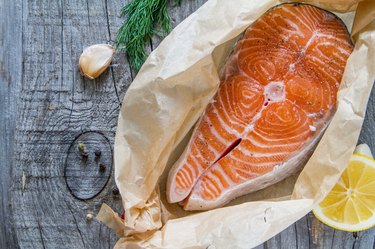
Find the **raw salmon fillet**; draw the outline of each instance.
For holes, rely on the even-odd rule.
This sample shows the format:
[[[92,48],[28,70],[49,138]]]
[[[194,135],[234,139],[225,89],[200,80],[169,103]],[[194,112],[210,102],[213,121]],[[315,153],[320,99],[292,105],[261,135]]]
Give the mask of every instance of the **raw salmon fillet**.
[[[283,179],[294,172],[307,161],[325,129],[335,110],[337,92],[347,60],[352,50],[352,45],[345,26],[335,15],[322,9],[304,4],[284,4],[272,8],[251,25],[245,32],[243,37],[236,45],[223,70],[221,84],[217,93],[207,108],[186,149],[169,173],[167,187],[167,198],[170,203],[180,202],[186,210],[205,210],[221,206],[239,196],[262,189]]]

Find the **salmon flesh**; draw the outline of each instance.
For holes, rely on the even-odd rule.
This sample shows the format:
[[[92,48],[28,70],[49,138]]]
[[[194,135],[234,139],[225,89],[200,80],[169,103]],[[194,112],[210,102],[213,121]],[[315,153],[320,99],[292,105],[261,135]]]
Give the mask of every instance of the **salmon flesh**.
[[[336,97],[347,60],[353,49],[346,27],[338,17],[327,11],[307,4],[283,4],[270,9],[251,25],[245,32],[242,39],[236,44],[223,69],[221,83],[217,93],[207,108],[184,152],[169,173],[167,187],[167,200],[171,203],[179,202],[187,210],[206,210],[222,206],[236,197],[259,190],[282,180],[304,165],[310,156],[336,109]]]

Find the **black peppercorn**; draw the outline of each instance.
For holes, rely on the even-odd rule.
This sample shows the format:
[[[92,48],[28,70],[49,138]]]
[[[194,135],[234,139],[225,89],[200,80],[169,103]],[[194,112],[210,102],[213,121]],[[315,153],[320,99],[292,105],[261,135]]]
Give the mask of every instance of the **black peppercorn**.
[[[117,187],[113,188],[112,192],[114,196],[115,195],[119,195],[119,191]]]
[[[95,153],[95,157],[100,158],[101,154],[101,151],[99,150],[95,150],[94,155]]]
[[[88,157],[88,153],[85,152],[81,153],[81,155],[82,157],[87,159]]]
[[[99,166],[99,170],[100,172],[104,172],[106,170],[106,166],[104,164],[100,163]]]

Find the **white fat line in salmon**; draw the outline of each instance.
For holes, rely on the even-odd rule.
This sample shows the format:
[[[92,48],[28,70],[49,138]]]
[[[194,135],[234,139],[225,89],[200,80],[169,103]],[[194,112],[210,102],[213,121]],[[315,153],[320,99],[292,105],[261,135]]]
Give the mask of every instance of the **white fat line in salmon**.
[[[192,154],[195,156],[191,156],[192,159],[196,164],[199,171],[203,171],[204,170],[202,166],[201,167],[201,163],[197,161],[197,158],[201,158],[201,160],[202,160],[206,163],[208,163],[206,159],[202,157],[200,150],[199,151],[197,147],[194,143],[193,146],[194,148],[195,146],[195,150],[196,150],[198,154]],[[184,161],[186,163],[188,157],[186,157]]]
[[[253,134],[258,136],[259,137],[263,140],[269,143],[273,143],[273,147],[280,147],[278,148],[293,146],[299,144],[300,144],[300,142],[292,143],[285,143],[285,139],[272,139],[265,137],[260,134],[256,132],[253,132]],[[251,143],[261,148],[268,148],[269,146],[270,145],[265,145],[260,142],[256,140],[255,140],[253,136],[249,136],[245,138]],[[307,135],[310,131],[308,130],[304,131],[304,132],[297,135],[293,137],[288,138],[288,140],[298,139],[299,137],[303,137]],[[282,144],[277,144],[278,142],[282,142]]]
[[[301,15],[299,16],[297,15],[288,9],[286,8],[282,8],[284,12],[285,11],[286,12],[298,20],[299,20],[300,23],[305,26],[305,28],[311,31],[311,28],[315,26],[311,24],[310,25],[306,24],[307,23],[305,22],[309,20],[303,20],[299,17],[301,16],[302,17],[306,18],[306,15],[302,15],[302,12]],[[310,22],[314,24],[314,21],[311,21],[311,18],[310,21]]]
[[[309,55],[307,57],[320,62],[327,67],[331,67],[329,68],[333,69],[333,66],[340,68],[340,64],[339,63],[341,59],[341,62],[345,62],[344,61],[343,57],[340,57],[336,52],[332,54],[335,55],[336,59],[339,59],[336,61],[337,60],[333,60],[324,55],[320,49],[319,50],[319,47],[314,50],[321,55],[321,57]],[[325,62],[321,60],[324,59],[325,61]],[[328,66],[327,63],[327,62],[329,62]],[[326,45],[329,43],[325,43]],[[319,46],[321,46],[320,44]]]
[[[187,188],[189,185],[190,187],[189,180],[189,175],[186,171],[184,167],[182,168],[181,168],[179,172],[180,172],[180,174],[184,177],[180,177],[180,180],[182,181],[182,185],[183,183],[185,188]]]
[[[206,183],[214,188],[215,192],[215,195],[219,195],[221,191],[221,190],[220,186],[221,187],[216,180],[212,178],[213,174],[209,175],[206,175],[205,180],[206,178]],[[210,184],[211,183],[213,184]]]
[[[302,143],[290,143],[288,144],[284,144],[281,146],[276,146],[272,147],[275,148],[275,147],[280,149],[280,152],[264,153],[266,152],[251,152],[246,149],[245,149],[242,147],[238,147],[237,150],[244,155],[248,157],[258,158],[263,157],[270,157],[274,155],[282,155],[290,153],[290,150],[282,151],[283,147],[287,147],[288,149],[293,146],[296,147],[300,145]],[[269,148],[269,145],[260,144],[264,146],[259,146],[257,147],[267,148],[265,149]],[[247,140],[252,143],[252,139],[245,139]]]
[[[299,32],[294,32],[283,27],[274,25],[272,26],[266,22],[264,21],[266,20],[261,20],[260,23],[262,23],[267,26],[274,31],[280,34],[280,35],[283,39],[287,41],[290,37],[290,34],[296,34],[301,35],[301,31],[298,29]],[[284,34],[279,32],[275,27],[281,28],[282,29],[286,31],[287,31],[288,35],[284,35]],[[262,32],[263,30],[258,28],[254,28],[251,30],[258,31]],[[302,36],[303,37],[304,37],[303,33]],[[245,40],[247,40],[246,38]]]
[[[237,157],[233,155],[229,155],[231,156],[227,157],[237,162],[247,165],[257,167],[266,167],[274,165],[278,163],[278,161],[277,160],[264,162],[250,162]],[[279,155],[275,154],[272,158],[264,157],[265,160],[265,158],[270,159],[274,159],[278,156],[282,156],[283,155]],[[259,158],[258,158],[259,160],[261,159]]]
[[[217,116],[219,121],[223,126],[223,127],[228,128],[228,124],[224,121],[227,120],[231,125],[232,125],[237,128],[239,128],[243,129],[243,128],[245,124],[243,123],[233,122],[227,112],[223,110],[222,112],[224,113],[225,119],[225,120],[222,117],[219,113],[219,111],[216,106],[213,106],[213,113]],[[233,132],[237,134],[235,135],[239,135],[238,131],[235,129],[233,129]]]
[[[196,158],[200,158],[206,163],[208,162],[202,155],[200,151],[194,142],[192,145],[193,147],[191,148],[196,149],[194,150],[198,153],[194,153],[194,160],[196,156]],[[187,156],[185,159],[186,162],[187,158]]]
[[[237,168],[234,168],[237,174],[237,176],[245,180],[247,179],[245,178],[239,174],[238,174],[239,172],[245,175],[255,177],[255,176],[259,176],[260,175],[259,173],[255,173],[251,171],[246,170],[239,167],[235,167]]]
[[[317,37],[317,34],[315,30],[312,35],[308,41],[307,42],[305,46],[301,51],[298,56],[295,62],[290,64],[287,72],[284,77],[290,73],[292,72],[293,73],[295,69],[295,65],[300,62],[301,59],[305,57],[306,52],[308,49],[313,40]]]
[[[230,142],[230,141],[227,140],[218,133],[211,121],[210,118],[207,118],[206,120],[210,128],[209,128],[211,133],[212,133],[213,136],[217,138],[220,143],[224,145],[224,146]]]
[[[194,165],[190,163],[188,160],[185,160],[185,164],[191,167],[189,168],[188,166],[187,169],[193,169],[192,171],[193,175],[193,179],[194,179],[199,175],[200,171],[200,167],[197,165],[196,165],[196,162],[193,160]],[[194,166],[195,165],[197,166],[195,168]]]
[[[215,157],[219,155],[221,154],[217,151],[217,150],[212,147],[213,146],[208,145],[208,142],[209,140],[205,138],[202,134],[202,133],[199,132],[198,137],[202,142],[206,143],[207,147],[206,148],[210,150],[215,156]]]
[[[345,62],[344,57],[342,57],[342,53],[340,54],[339,54],[336,52],[333,53],[333,54],[337,60],[333,60],[322,53],[320,47],[323,47],[323,49],[326,49],[327,45],[331,46],[334,44],[327,42],[322,43],[318,45],[314,48],[314,51],[318,53],[320,57],[316,56],[309,55],[308,57],[311,58],[315,59],[313,60],[318,60],[324,63],[325,66],[331,67],[332,68],[334,66],[340,68],[340,61],[341,63]],[[322,61],[323,58],[326,61],[324,62]],[[326,62],[330,62],[327,66],[327,63]],[[325,47],[322,46],[325,45]]]
[[[225,114],[227,120],[232,124],[236,126],[238,126],[242,127],[246,124],[244,122],[234,115],[232,116],[229,115],[225,107],[221,104],[220,104],[222,108],[221,107],[221,111]],[[220,116],[218,112],[219,111],[216,106],[216,105],[213,106],[215,113],[219,118]],[[223,101],[220,95],[220,94],[218,95],[219,101],[219,102],[223,103]],[[232,120],[233,119],[235,120]]]
[[[324,67],[324,66],[329,69],[333,69],[327,66],[327,63],[324,62],[320,60],[317,60],[316,57],[310,56],[309,57],[313,60],[308,62],[314,66],[317,67]],[[336,81],[332,74],[328,73],[326,70],[322,69],[321,71],[320,69],[320,73],[324,74],[325,77],[330,79],[333,83],[333,81],[336,82]],[[342,73],[340,72],[335,72],[338,73]],[[337,84],[336,86],[338,87]]]
[[[231,117],[236,119],[238,121],[243,125],[246,125],[244,121],[236,115],[236,110],[234,110],[230,100],[231,100],[229,93],[230,92],[233,94],[235,91],[235,89],[234,84],[230,84],[231,88],[231,90],[232,91],[228,91],[228,84],[225,84],[223,85],[224,91],[220,91],[222,92],[225,98],[225,102],[223,100],[221,94],[219,94],[219,103],[220,103],[222,108],[226,113],[229,118]],[[229,111],[234,114],[231,116],[230,117],[223,103],[227,103],[227,105],[230,110]],[[233,97],[235,96],[231,96]]]
[[[223,127],[227,130],[228,130],[229,126],[227,124],[219,114],[217,109],[215,105],[213,108],[213,113],[217,116],[218,120]],[[223,112],[225,116],[227,121],[228,120],[231,124],[231,125],[239,127],[242,129],[244,126],[244,124],[241,124],[232,122],[225,112],[224,110]],[[235,135],[239,136],[241,134],[235,129],[231,129]]]
[[[216,179],[217,179],[217,183],[218,181],[223,188],[223,185],[222,180],[216,175],[219,174],[220,174],[221,177],[224,178],[224,179],[228,185],[232,185],[234,183],[229,177],[223,170],[222,167],[215,167],[215,169],[214,169],[216,173],[212,172],[212,176]]]

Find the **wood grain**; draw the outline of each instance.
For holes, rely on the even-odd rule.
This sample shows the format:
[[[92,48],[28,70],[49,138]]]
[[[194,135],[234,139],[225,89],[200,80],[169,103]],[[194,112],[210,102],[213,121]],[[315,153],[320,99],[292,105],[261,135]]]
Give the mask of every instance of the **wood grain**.
[[[24,248],[112,248],[117,239],[111,230],[95,220],[86,221],[86,213],[96,213],[100,207],[101,203],[105,202],[121,213],[120,199],[112,193],[114,182],[112,174],[107,185],[100,191],[96,197],[85,201],[77,199],[69,190],[64,175],[65,160],[69,149],[77,137],[81,134],[90,131],[100,132],[112,145],[119,108],[119,100],[115,92],[127,89],[116,89],[112,71],[108,71],[96,80],[90,81],[79,75],[77,64],[79,56],[84,47],[96,43],[105,43],[111,40],[109,29],[110,20],[114,29],[118,28],[121,22],[118,11],[124,3],[109,6],[105,0],[89,2],[85,1],[22,1],[22,47],[18,52],[18,56],[23,59],[21,79],[23,83],[18,95],[18,113],[15,124],[16,129],[15,140],[14,165],[12,174],[13,186],[11,190],[12,220],[19,247]],[[23,172],[26,177],[26,186],[23,192],[21,180]],[[80,185],[85,189],[94,184],[86,182],[87,187]],[[102,151],[107,151],[106,145],[101,145]],[[127,66],[127,62],[122,60],[121,65]],[[125,77],[118,77],[120,81]],[[120,73],[125,75],[126,71]]]
[[[13,209],[10,202],[12,195],[10,189],[13,180],[11,175],[16,163],[13,159],[15,145],[14,141],[15,133],[15,127],[17,115],[18,96],[22,85],[22,39],[23,35],[22,24],[22,9],[21,0],[16,0],[12,1],[0,1],[0,29],[1,33],[0,38],[0,139],[0,159],[1,157],[0,168],[1,172],[0,177],[0,193],[1,197],[0,204],[0,248],[18,248],[15,230],[12,219],[13,215]]]
[[[77,65],[79,56],[83,48],[92,44],[112,42],[123,19],[119,16],[120,8],[128,1],[88,0],[23,1],[19,0],[0,0],[1,31],[0,42],[0,131],[1,138],[0,157],[5,158],[0,165],[0,193],[2,198],[0,202],[0,248],[112,248],[118,239],[112,231],[97,221],[85,219],[88,213],[96,213],[104,201],[118,212],[122,212],[120,197],[113,194],[114,183],[113,172],[110,168],[111,160],[108,156],[112,149],[120,103],[135,74],[130,68],[125,56],[117,53],[110,69],[94,81],[87,80],[79,74]],[[362,249],[375,248],[375,228],[355,234],[334,230],[322,224],[310,213],[285,230],[256,248],[336,248],[358,248]],[[206,0],[183,0],[181,6],[177,6],[171,0],[170,9],[172,23],[174,27],[203,4]],[[98,173],[96,158],[90,158],[87,164],[82,164],[73,152],[80,140],[87,142],[89,157],[98,149],[102,150],[103,160],[108,167],[104,174]],[[360,140],[375,150],[374,128],[375,98],[373,90]],[[161,40],[158,36],[150,41],[149,51],[157,47]],[[26,176],[25,189],[22,188],[22,175]]]

